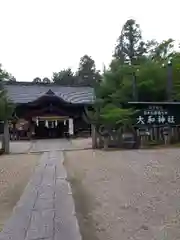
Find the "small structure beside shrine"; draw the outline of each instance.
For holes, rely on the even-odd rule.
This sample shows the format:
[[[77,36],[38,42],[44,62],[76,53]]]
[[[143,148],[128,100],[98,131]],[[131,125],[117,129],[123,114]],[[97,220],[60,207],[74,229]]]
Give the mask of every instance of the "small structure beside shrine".
[[[61,86],[53,84],[39,84],[24,82],[17,82],[13,83],[6,83],[4,87],[7,91],[8,96],[15,105],[15,110],[12,121],[10,123],[10,129],[11,139],[21,139],[44,138],[57,138],[64,137],[75,136],[83,132],[90,132],[90,125],[84,121],[83,116],[85,107],[90,105],[93,103],[94,95],[93,89],[89,87],[71,87]]]

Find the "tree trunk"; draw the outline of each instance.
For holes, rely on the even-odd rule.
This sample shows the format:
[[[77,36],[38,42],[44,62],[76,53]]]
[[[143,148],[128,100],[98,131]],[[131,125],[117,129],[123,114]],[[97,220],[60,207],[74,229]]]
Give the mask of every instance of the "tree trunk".
[[[109,139],[106,135],[104,138],[104,150],[107,151],[109,146],[108,147],[109,143],[108,145],[109,141]]]
[[[10,149],[10,145],[9,130],[9,126],[8,121],[5,121],[4,124],[4,132],[2,146],[4,147],[4,151],[7,155],[9,153]]]
[[[95,149],[97,148],[97,134],[96,127],[93,125],[91,125],[91,130],[92,144],[92,148]]]
[[[98,140],[99,138],[98,144],[98,148],[103,148],[104,144],[103,138],[99,133],[98,136]]]
[[[5,150],[5,143],[4,138],[4,134],[3,134],[1,139],[2,145],[1,150],[2,148],[3,154]]]

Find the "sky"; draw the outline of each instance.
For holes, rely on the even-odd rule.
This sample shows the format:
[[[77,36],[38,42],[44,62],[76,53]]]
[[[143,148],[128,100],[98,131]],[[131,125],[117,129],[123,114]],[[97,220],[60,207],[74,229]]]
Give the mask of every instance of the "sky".
[[[144,39],[156,39],[159,41],[170,38],[180,41],[179,18],[180,1],[176,0],[167,1],[161,0],[152,0],[150,1],[140,0],[42,0],[0,0],[0,62],[7,71],[14,75],[17,81],[31,81],[36,77],[52,77],[52,73],[70,67],[74,70],[77,69],[80,58],[85,54],[90,55],[95,61],[97,69],[102,70],[104,63],[107,67],[112,58],[112,54],[123,24],[130,18],[135,19],[140,25]]]

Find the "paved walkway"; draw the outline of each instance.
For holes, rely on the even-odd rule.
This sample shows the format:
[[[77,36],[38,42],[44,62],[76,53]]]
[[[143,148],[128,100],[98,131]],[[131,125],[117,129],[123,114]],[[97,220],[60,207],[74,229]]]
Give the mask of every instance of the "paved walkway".
[[[46,139],[44,140],[35,140],[31,142],[31,147],[30,151],[33,152],[40,152],[56,150],[69,150],[74,148],[71,141],[70,141],[66,139]]]
[[[30,150],[32,146],[32,145],[31,141],[11,141],[10,144],[10,153],[15,154],[28,153]]]
[[[11,217],[0,234],[0,240],[50,240],[80,240],[81,238],[75,212],[71,189],[69,184],[66,180],[66,172],[63,166],[63,152],[50,149],[50,151],[42,154],[39,165],[38,165],[32,178],[28,184],[20,200],[15,208]]]
[[[69,150],[73,150],[86,149],[91,148],[92,145],[91,140],[90,138],[86,138],[84,139],[74,139],[70,140],[64,139],[47,139],[43,140],[23,141],[11,141],[10,146],[10,151],[12,154],[34,152],[45,152],[49,151]]]

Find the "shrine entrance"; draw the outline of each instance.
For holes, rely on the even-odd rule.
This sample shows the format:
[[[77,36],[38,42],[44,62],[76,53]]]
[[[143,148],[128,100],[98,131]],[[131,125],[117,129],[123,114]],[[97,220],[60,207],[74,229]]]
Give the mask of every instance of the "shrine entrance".
[[[68,137],[69,135],[69,124],[68,117],[42,116],[44,117],[35,117],[37,118],[31,120],[37,124],[35,124],[33,134],[35,139],[36,138],[40,139],[45,138],[59,138]]]
[[[84,105],[78,104],[74,104],[68,103],[56,96],[48,92],[48,93],[37,99],[36,100],[25,105],[19,105],[16,109],[16,119],[18,120],[21,118],[28,122],[28,127],[22,130],[27,139],[59,138],[63,138],[72,137],[76,136],[82,129],[87,127],[84,122],[83,117],[84,109]],[[12,130],[13,134],[12,135],[16,132],[17,135],[20,136],[19,132]],[[15,140],[20,138],[12,136]]]

